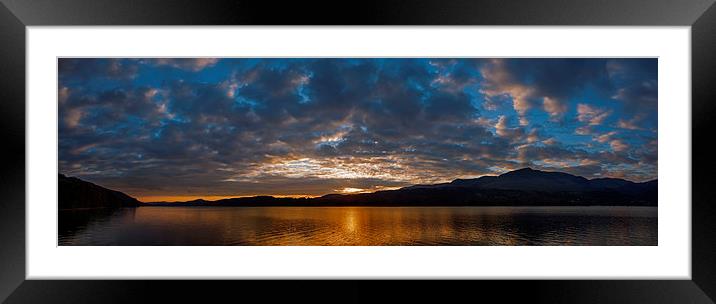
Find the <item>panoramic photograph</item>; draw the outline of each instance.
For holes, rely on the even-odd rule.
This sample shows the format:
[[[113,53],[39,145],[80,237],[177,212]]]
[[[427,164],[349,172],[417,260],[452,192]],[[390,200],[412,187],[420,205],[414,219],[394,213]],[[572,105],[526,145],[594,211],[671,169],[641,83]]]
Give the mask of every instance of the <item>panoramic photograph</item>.
[[[658,58],[192,58],[57,58],[58,192],[58,246],[658,246]]]

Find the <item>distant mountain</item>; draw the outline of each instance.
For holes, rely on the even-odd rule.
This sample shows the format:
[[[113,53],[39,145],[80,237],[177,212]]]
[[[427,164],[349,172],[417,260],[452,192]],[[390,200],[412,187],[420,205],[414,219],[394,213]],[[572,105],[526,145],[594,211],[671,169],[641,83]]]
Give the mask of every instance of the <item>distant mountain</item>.
[[[58,204],[60,210],[83,209],[113,208],[128,207],[135,207],[140,206],[141,202],[121,192],[108,189],[80,179],[59,174],[58,187]]]
[[[316,202],[325,203],[356,205],[395,205],[450,206],[516,206],[575,205],[575,206],[600,205],[656,206],[658,198],[658,185],[656,180],[643,183],[637,183],[621,179],[610,178],[590,179],[560,172],[549,172],[526,168],[495,176],[487,176],[474,179],[458,179],[448,183],[411,186],[396,190],[362,194],[325,196],[315,199]]]
[[[623,190],[629,192],[629,188],[641,188],[643,183],[636,183],[622,179],[614,178],[604,178],[590,179],[561,172],[552,172],[536,170],[529,168],[518,169],[498,176],[487,176],[474,179],[463,180],[459,179],[450,183],[451,185],[460,186],[469,186],[484,189],[517,190],[524,191],[555,192],[581,192],[600,191]],[[656,186],[656,180],[652,181]]]
[[[640,183],[614,178],[606,178],[590,179],[561,172],[550,172],[524,168],[496,176],[488,176],[472,179],[457,179],[448,183],[409,186],[401,189],[349,195],[330,194],[315,198],[279,198],[265,196],[234,198],[215,201],[198,201],[179,203],[147,203],[147,205],[164,206],[591,206],[595,205],[618,206],[656,206],[658,198],[658,184],[656,180]]]
[[[278,198],[270,196],[259,196],[224,199],[215,201],[196,200],[184,202],[173,202],[143,203],[123,193],[105,188],[76,178],[59,175],[59,206],[60,210],[71,209],[109,208],[147,206],[592,206],[596,205],[613,206],[657,206],[658,196],[658,184],[657,180],[640,183],[614,178],[604,178],[590,179],[561,172],[550,172],[525,168],[494,176],[485,176],[473,179],[457,179],[447,183],[408,186],[400,189],[348,195],[330,194],[314,198]]]

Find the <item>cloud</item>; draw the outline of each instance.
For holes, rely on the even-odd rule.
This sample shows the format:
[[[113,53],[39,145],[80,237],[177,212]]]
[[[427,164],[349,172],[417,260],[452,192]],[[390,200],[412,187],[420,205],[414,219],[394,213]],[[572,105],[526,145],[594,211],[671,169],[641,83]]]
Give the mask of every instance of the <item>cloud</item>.
[[[578,135],[589,135],[592,133],[592,129],[590,125],[586,125],[588,126],[583,126],[576,128],[574,133]]]
[[[509,130],[507,126],[507,117],[503,115],[501,115],[495,127],[497,135],[502,136],[506,136],[510,133],[506,132]]]
[[[581,60],[559,59],[497,59],[487,60],[482,64],[480,69],[484,80],[480,92],[486,96],[484,104],[489,110],[494,110],[502,97],[509,96],[513,104],[513,108],[520,118],[521,125],[526,126],[530,120],[528,113],[531,108],[539,105],[549,115],[551,121],[560,121],[563,115],[568,109],[566,101],[573,96],[577,96],[587,90],[597,93],[596,97],[608,98],[613,87],[606,66],[610,61],[601,59]]]
[[[545,145],[553,145],[558,144],[557,140],[553,138],[549,138],[542,141]]]
[[[58,88],[58,102],[59,104],[63,104],[66,102],[70,95],[70,91],[68,87],[63,86]]]
[[[603,122],[612,112],[607,110],[594,107],[587,104],[583,104],[579,103],[577,107],[577,112],[578,114],[577,119],[581,122],[585,122],[589,124],[587,125],[594,126],[601,125]]]
[[[83,112],[79,109],[73,109],[69,111],[68,111],[66,115],[64,117],[64,121],[65,123],[68,127],[72,128],[76,127],[79,123],[79,122],[83,115]]]
[[[543,107],[545,111],[549,114],[552,119],[557,119],[561,118],[563,114],[568,110],[566,104],[561,103],[557,98],[543,97]]]
[[[218,58],[157,58],[153,59],[147,59],[146,62],[156,66],[169,66],[175,68],[196,72],[200,71],[206,68],[214,66],[219,60]]]
[[[495,131],[498,136],[508,139],[512,142],[519,142],[525,138],[525,132],[523,128],[519,127],[510,128],[507,124],[508,124],[508,118],[504,115],[499,117],[498,121],[495,126]],[[536,137],[536,133],[529,135],[533,137],[533,140],[535,135]]]
[[[65,82],[69,82],[73,80],[78,81],[86,81],[91,79],[130,80],[138,76],[139,68],[135,60],[127,59],[121,59],[107,58],[103,59],[97,58],[58,58],[58,76]]]
[[[527,141],[527,143],[533,143],[539,141],[539,137],[538,133],[536,129],[533,129],[528,135],[526,139]]]
[[[617,134],[617,132],[616,131],[612,131],[607,133],[599,135],[594,138],[594,140],[600,143],[604,143],[610,141],[611,137]]]
[[[656,80],[646,80],[638,83],[629,83],[618,89],[612,97],[613,99],[624,102],[628,109],[637,110],[635,107],[643,106],[652,108],[657,105],[657,92],[658,92]]]
[[[607,69],[609,73],[609,79],[613,87],[611,98],[621,103],[626,114],[631,115],[635,115],[648,116],[654,113],[658,105],[657,99],[658,95],[658,64],[657,60],[642,59],[620,60],[613,59],[608,61],[607,65]]]
[[[629,147],[630,146],[621,140],[617,139],[610,141],[610,145],[613,150],[617,152],[621,152],[627,150]]]
[[[492,60],[481,69],[482,76],[485,80],[481,92],[489,98],[494,98],[503,95],[509,95],[512,100],[513,109],[519,114],[520,118],[519,120],[521,125],[527,125],[529,122],[525,117],[526,112],[532,107],[529,99],[533,97],[535,90],[528,86],[519,83],[514,80],[512,74],[504,67],[504,60],[498,59]]]
[[[623,119],[619,119],[617,126],[620,128],[630,130],[640,130],[645,128],[640,127],[639,124],[645,118],[644,115],[638,114],[632,118],[628,120]]]

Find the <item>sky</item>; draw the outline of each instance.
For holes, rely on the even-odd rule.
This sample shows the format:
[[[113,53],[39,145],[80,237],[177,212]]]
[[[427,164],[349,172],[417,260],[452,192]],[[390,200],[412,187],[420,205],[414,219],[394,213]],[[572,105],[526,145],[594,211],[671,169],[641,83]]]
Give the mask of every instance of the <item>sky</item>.
[[[571,173],[589,178],[616,177],[640,182],[657,178],[657,59],[653,58],[332,58],[59,58],[58,63],[58,83],[59,173],[87,180],[146,201],[205,199],[259,195],[290,196],[314,196],[332,193],[359,193],[497,174],[524,167]]]

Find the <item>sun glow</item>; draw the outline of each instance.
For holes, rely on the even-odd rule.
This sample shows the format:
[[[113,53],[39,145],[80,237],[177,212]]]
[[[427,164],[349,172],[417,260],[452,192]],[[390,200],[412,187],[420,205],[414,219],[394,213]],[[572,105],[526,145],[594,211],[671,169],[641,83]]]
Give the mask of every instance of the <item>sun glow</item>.
[[[351,193],[359,193],[367,191],[365,190],[367,189],[356,188],[347,187],[340,189],[336,189],[335,191],[342,193],[350,194]]]
[[[370,193],[378,191],[395,190],[399,189],[402,187],[386,186],[373,186],[373,187],[365,189],[364,188],[346,187],[345,187],[341,189],[334,189],[334,191],[339,193],[346,194],[366,193]]]
[[[215,195],[197,195],[163,196],[159,195],[155,196],[151,195],[147,196],[138,196],[136,197],[139,201],[144,202],[184,202],[196,200],[214,201],[218,200],[234,198],[247,197],[265,195],[267,194],[257,194],[255,195],[227,196]],[[302,194],[286,195],[272,195],[271,196],[278,198],[312,198],[317,196],[315,195],[306,195]]]
[[[379,157],[367,158],[345,157],[346,158],[323,159],[307,158],[280,160],[276,162],[260,164],[254,171],[244,175],[245,178],[264,176],[282,176],[291,178],[347,179],[372,178],[394,181],[409,181],[419,178],[404,170],[401,160],[394,157]]]

